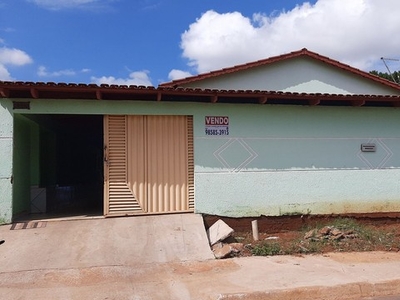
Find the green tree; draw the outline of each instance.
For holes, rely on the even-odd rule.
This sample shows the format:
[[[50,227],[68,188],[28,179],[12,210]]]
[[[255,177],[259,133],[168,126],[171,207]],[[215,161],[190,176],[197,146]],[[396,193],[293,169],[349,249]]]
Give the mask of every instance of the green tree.
[[[400,83],[400,71],[396,71],[390,74],[386,72],[379,72],[375,70],[371,71],[368,73],[375,75],[393,82]]]

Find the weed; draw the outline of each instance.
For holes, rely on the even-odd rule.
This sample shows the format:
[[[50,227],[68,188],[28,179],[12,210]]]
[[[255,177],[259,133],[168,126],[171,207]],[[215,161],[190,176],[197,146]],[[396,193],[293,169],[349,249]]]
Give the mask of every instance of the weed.
[[[249,242],[250,247],[247,248],[251,255],[262,256],[307,254],[332,252],[373,251],[400,251],[400,229],[394,229],[389,227],[381,226],[368,225],[353,218],[337,218],[328,222],[305,227],[302,231],[293,232],[289,234],[283,233],[277,233],[278,239],[255,242],[251,240],[251,233],[242,237],[242,242]]]
[[[277,243],[269,243],[268,242],[258,245],[256,245],[251,251],[253,255],[258,256],[271,256],[281,254],[281,248],[279,244]]]
[[[291,255],[295,254],[302,253],[306,252],[302,245],[304,243],[300,240],[302,239],[297,239],[295,240],[294,240],[290,243],[288,243],[287,247],[281,250],[285,255]]]
[[[305,253],[321,253],[323,249],[326,244],[326,242],[324,241],[315,241],[311,240],[306,244],[305,245],[305,249],[306,249],[309,251]]]

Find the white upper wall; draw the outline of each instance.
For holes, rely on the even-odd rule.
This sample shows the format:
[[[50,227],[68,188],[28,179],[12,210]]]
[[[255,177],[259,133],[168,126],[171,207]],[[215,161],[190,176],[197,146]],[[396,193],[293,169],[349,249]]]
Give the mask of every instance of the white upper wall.
[[[313,93],[348,94],[391,95],[399,95],[400,91],[371,80],[350,72],[308,57],[297,57],[278,62],[218,76],[213,77],[181,85],[182,87],[230,90],[256,90]]]

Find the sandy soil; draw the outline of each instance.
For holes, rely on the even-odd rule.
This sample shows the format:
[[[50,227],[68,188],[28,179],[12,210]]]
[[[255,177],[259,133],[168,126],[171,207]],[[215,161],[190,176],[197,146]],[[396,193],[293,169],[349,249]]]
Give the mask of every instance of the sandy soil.
[[[274,244],[278,244],[280,249],[280,254],[302,255],[313,253],[325,254],[323,253],[348,252],[379,251],[396,252],[400,251],[400,215],[393,214],[365,214],[361,215],[325,216],[291,216],[273,217],[245,218],[221,218],[236,231],[227,242],[240,242],[246,246],[239,256],[250,256],[254,247],[267,243]],[[359,224],[362,229],[368,231],[368,238],[346,238],[335,241],[327,240],[322,240],[315,243],[311,243],[305,237],[306,233],[312,229],[319,228],[326,226],[330,226],[339,218],[345,218],[353,220]],[[259,240],[254,242],[251,226],[251,221],[257,219],[258,221],[259,235]],[[211,225],[220,217],[214,216],[207,216],[204,218],[206,227]]]

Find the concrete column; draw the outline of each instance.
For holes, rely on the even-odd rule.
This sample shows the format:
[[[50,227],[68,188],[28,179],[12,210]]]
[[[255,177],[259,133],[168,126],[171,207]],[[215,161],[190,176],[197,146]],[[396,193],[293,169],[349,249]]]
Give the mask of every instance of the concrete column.
[[[0,224],[5,223],[10,223],[12,219],[12,173],[13,151],[13,123],[12,102],[7,99],[0,99]]]

